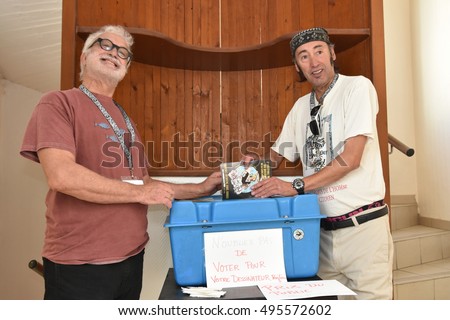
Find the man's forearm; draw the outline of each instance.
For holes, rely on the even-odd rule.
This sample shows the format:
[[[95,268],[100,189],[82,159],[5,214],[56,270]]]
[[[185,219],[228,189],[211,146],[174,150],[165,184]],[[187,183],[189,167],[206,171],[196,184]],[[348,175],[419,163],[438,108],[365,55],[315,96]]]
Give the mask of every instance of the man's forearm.
[[[39,158],[48,182],[49,188],[55,191],[63,193],[85,201],[102,204],[131,203],[151,204],[162,203],[169,206],[173,198],[173,191],[168,185],[161,182],[148,180],[144,186],[140,185],[135,185],[119,180],[107,178],[100,175],[93,171],[78,164],[74,161],[73,156],[70,152],[62,150],[48,148],[38,151]]]

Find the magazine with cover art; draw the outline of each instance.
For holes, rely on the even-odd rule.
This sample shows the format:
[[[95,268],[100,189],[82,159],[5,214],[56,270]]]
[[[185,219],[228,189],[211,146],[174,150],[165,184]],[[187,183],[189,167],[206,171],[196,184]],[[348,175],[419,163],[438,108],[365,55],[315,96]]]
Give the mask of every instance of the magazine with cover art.
[[[252,198],[251,192],[252,186],[262,180],[269,178],[271,175],[271,168],[269,160],[254,160],[247,164],[240,162],[230,162],[221,164],[222,180],[222,196],[223,200]]]

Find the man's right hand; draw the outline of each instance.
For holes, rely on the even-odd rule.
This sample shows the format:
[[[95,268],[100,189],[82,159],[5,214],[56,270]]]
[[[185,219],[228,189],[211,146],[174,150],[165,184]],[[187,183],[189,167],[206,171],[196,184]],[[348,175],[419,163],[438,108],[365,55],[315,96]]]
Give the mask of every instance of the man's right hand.
[[[148,177],[144,177],[143,194],[141,203],[146,205],[161,204],[165,205],[169,210],[172,206],[172,202],[174,199],[174,191],[170,184],[161,181],[155,180],[147,176]]]

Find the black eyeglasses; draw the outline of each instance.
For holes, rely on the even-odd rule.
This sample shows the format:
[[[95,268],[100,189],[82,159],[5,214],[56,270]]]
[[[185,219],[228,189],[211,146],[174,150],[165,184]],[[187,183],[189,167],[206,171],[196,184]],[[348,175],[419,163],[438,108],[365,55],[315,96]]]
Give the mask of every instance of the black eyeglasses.
[[[126,61],[130,62],[133,56],[132,54],[127,48],[118,46],[111,41],[112,40],[99,38],[88,48],[90,48],[95,44],[98,42],[101,48],[106,51],[110,51],[114,49],[115,48],[117,49],[118,55],[121,59],[128,60]]]
[[[321,107],[321,105],[317,105],[312,109],[310,114],[311,118],[311,120],[309,124],[310,129],[313,134],[313,135],[317,136],[321,134],[321,124],[319,111]]]

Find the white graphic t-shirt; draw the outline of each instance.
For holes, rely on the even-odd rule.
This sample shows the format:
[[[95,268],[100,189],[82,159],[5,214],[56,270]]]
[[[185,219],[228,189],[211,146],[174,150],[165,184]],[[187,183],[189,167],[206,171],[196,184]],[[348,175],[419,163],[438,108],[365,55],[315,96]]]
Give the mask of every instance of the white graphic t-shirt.
[[[344,150],[346,139],[359,135],[363,135],[368,137],[359,168],[355,169],[339,180],[332,184],[313,191],[318,196],[322,214],[332,217],[343,214],[362,206],[384,198],[385,189],[376,124],[376,116],[378,112],[378,100],[376,91],[370,80],[362,76],[349,76],[339,75],[339,78],[324,100],[318,112],[321,130],[318,136],[313,135],[309,126],[311,121],[310,110],[310,93],[298,99],[289,113],[284,123],[282,131],[272,149],[289,160],[294,161],[300,158],[302,162],[304,178],[311,175],[325,167]],[[346,165],[342,163],[338,165]]]

